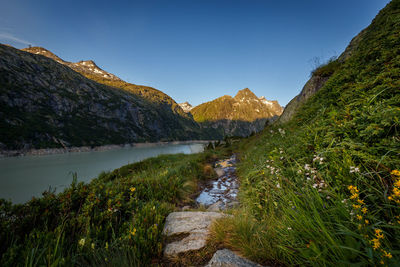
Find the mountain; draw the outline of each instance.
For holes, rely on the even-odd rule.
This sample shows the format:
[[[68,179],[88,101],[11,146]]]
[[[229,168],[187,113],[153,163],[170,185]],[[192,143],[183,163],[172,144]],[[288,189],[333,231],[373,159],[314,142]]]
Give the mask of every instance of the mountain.
[[[226,95],[209,102],[207,102],[195,107],[190,111],[196,121],[206,128],[212,128],[217,129],[226,135],[243,136],[249,135],[253,132],[257,132],[263,129],[266,122],[274,119],[282,113],[282,108],[277,101],[270,101],[262,97],[258,98],[250,89],[246,88],[241,90],[233,97]]]
[[[183,111],[187,113],[191,111],[193,108],[193,107],[190,103],[186,102],[182,103],[179,103],[180,108],[181,107]]]
[[[83,61],[76,63],[66,62],[49,51],[42,48],[31,48],[26,52],[4,45],[0,45],[0,129],[0,150],[79,146],[95,146],[107,144],[117,144],[137,142],[146,142],[210,138],[190,116],[184,112],[174,100],[160,91],[150,87],[140,86],[127,83],[115,76],[101,69],[92,61]]]

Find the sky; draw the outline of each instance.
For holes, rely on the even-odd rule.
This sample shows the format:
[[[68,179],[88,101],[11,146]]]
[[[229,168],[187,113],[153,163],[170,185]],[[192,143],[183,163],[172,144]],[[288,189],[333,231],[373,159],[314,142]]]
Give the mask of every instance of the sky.
[[[354,36],[367,26],[389,0],[196,0],[91,1],[73,0],[65,1],[45,0],[0,0],[0,43],[9,44],[17,48],[31,46],[42,46],[67,61],[94,60],[99,67],[116,75],[127,82],[154,87],[168,94],[178,103],[188,101],[194,106],[224,95],[235,95],[239,89],[249,88],[258,96],[264,96],[270,100],[278,100],[281,105],[285,105],[299,93],[308,79],[317,59],[322,63],[331,57],[340,55]]]

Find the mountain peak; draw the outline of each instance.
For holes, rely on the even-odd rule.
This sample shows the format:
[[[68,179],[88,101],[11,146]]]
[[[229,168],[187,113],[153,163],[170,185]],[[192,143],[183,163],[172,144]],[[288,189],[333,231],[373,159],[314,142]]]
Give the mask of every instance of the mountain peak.
[[[29,52],[29,53],[42,55],[52,59],[62,64],[65,64],[65,61],[60,58],[50,51],[42,47],[27,47],[29,48],[20,49],[23,51]]]
[[[42,55],[52,59],[56,61],[61,64],[66,65],[76,71],[88,77],[92,77],[94,76],[98,78],[107,80],[116,81],[121,81],[121,79],[114,75],[110,73],[99,68],[93,60],[83,60],[76,63],[65,61],[60,58],[54,54],[50,51],[42,47],[28,47],[21,50],[34,54]]]
[[[258,99],[256,95],[248,88],[244,88],[246,89],[239,90],[237,94],[236,94],[234,98],[236,99],[240,99],[244,98],[249,99]]]
[[[177,104],[182,108],[184,112],[188,113],[189,112],[193,109],[193,107],[190,103],[186,101],[186,102],[181,103]]]

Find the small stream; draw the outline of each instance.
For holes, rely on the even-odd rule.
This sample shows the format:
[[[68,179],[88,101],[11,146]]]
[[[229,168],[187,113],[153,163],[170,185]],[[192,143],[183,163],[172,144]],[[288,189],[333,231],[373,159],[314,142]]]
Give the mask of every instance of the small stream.
[[[238,183],[238,179],[236,175],[236,167],[237,159],[235,154],[230,157],[230,158],[216,162],[214,168],[214,169],[218,176],[218,180],[213,180],[208,182],[205,187],[196,200],[197,203],[206,207],[210,207],[216,203],[220,209],[225,209],[237,203],[237,197],[239,185]]]

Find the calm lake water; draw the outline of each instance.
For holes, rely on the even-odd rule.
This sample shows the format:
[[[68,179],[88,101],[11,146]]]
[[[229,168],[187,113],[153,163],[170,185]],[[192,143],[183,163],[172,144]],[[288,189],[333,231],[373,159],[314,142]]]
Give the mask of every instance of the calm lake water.
[[[204,148],[204,144],[196,143],[184,144],[157,144],[123,148],[104,151],[73,153],[38,156],[31,156],[0,158],[0,197],[18,203],[22,203],[28,201],[34,196],[40,196],[43,191],[50,188],[60,191],[65,187],[71,184],[72,180],[72,173],[77,173],[78,181],[83,181],[87,182],[96,177],[103,171],[110,171],[127,164],[137,162],[147,158],[156,156],[162,154],[170,154],[183,153],[188,154],[201,152]]]

